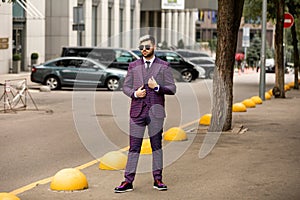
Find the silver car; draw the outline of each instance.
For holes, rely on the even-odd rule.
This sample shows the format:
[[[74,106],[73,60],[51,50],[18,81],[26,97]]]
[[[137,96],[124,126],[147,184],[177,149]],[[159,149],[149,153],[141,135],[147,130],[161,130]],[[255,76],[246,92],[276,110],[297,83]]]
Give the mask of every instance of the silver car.
[[[111,91],[117,90],[121,89],[127,72],[126,70],[108,68],[102,64],[92,59],[80,57],[60,57],[46,62],[40,65],[33,66],[31,74],[31,81],[34,82],[49,86],[51,90],[59,89],[64,86],[79,86],[98,87],[102,87],[106,88]]]

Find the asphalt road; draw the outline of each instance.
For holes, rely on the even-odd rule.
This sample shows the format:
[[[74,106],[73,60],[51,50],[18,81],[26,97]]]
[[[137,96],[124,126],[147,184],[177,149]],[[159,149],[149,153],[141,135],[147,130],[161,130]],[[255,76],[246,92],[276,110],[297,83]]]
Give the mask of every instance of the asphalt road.
[[[110,92],[103,90],[94,91],[90,89],[81,89],[78,91],[74,91],[68,88],[60,91],[44,92],[39,92],[35,84],[29,83],[30,87],[35,88],[29,90],[31,95],[39,110],[36,112],[30,98],[28,100],[28,110],[6,113],[0,112],[0,153],[0,192],[9,192],[28,184],[45,178],[51,176],[61,169],[71,167],[79,166],[103,155],[105,150],[123,148],[128,145],[127,125],[128,121],[128,113],[129,99],[121,92]],[[183,125],[202,116],[203,114],[210,113],[211,102],[212,80],[198,80],[190,84],[184,83],[177,83],[178,89],[177,95],[167,97],[167,118],[165,122],[165,130],[175,126]],[[250,74],[234,75],[234,102],[242,101],[243,99],[258,95],[259,74],[253,73]],[[275,74],[267,74],[267,81],[266,90],[272,88],[275,78]],[[293,81],[293,74],[286,75],[286,82]],[[103,133],[99,139],[97,133]],[[1,87],[0,95],[3,93],[3,87]]]

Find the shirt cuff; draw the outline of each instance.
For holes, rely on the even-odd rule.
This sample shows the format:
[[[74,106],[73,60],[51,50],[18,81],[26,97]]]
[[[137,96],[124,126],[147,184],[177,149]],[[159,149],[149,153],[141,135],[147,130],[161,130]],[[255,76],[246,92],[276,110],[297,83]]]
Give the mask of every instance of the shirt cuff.
[[[155,92],[159,92],[160,86],[158,84],[154,89]]]

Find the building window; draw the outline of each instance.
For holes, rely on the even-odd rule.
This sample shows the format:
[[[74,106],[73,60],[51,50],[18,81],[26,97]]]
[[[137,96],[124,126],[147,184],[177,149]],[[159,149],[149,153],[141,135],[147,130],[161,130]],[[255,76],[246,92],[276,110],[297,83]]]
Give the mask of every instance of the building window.
[[[261,20],[260,17],[255,18],[257,19],[247,18],[244,19],[246,25],[247,24],[261,24]]]
[[[130,3],[132,9],[136,8],[135,7],[135,0],[131,0]]]
[[[131,14],[130,19],[130,29],[133,30],[134,28],[134,20],[133,22],[134,18],[134,13],[135,15],[134,9],[131,9],[130,12],[130,16]],[[133,42],[133,38],[132,40],[133,36],[133,32],[135,31],[130,31],[131,45],[133,48],[135,46]]]
[[[113,26],[112,28],[112,22],[111,24],[112,20],[112,16],[113,10],[112,12],[112,7],[109,7],[108,10],[108,35],[109,39],[108,42],[108,46],[111,46],[111,42],[112,30]]]
[[[124,21],[124,10],[122,7],[120,10],[120,18],[119,29],[120,33],[124,32],[123,31]],[[123,44],[123,40],[122,35],[121,33],[120,35],[120,42],[119,40],[120,44],[121,46]]]
[[[125,2],[124,4],[124,0],[120,0],[119,4],[120,6],[120,8],[124,8]]]
[[[199,10],[198,15],[198,19],[200,22],[204,22],[204,17],[205,19],[204,15],[205,17],[204,12],[204,11]]]
[[[92,9],[92,44],[93,46],[97,46],[97,8],[98,10],[97,6],[93,6]]]
[[[216,24],[217,22],[217,12],[215,11],[208,11],[207,13],[207,17],[210,21],[211,19],[211,23],[213,24]]]
[[[18,4],[20,3],[14,3],[13,6],[13,18],[18,19],[25,19],[25,14],[24,9]]]
[[[154,19],[154,12],[150,11],[149,12],[149,27],[154,27],[154,22],[155,24]]]
[[[214,24],[218,23],[217,22],[217,12],[216,11],[212,11],[211,14],[211,22]]]

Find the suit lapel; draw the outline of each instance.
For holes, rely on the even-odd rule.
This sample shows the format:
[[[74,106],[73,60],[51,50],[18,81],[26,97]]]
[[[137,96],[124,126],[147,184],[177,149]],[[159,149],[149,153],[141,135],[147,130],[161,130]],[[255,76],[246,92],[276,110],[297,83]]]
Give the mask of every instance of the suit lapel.
[[[143,60],[141,57],[138,67],[137,65],[138,69],[138,75],[139,79],[144,86],[144,83],[143,70],[144,64]]]
[[[155,58],[151,67],[152,69],[152,76],[155,77],[156,77],[160,70],[161,66],[159,62],[158,63],[157,58]]]

